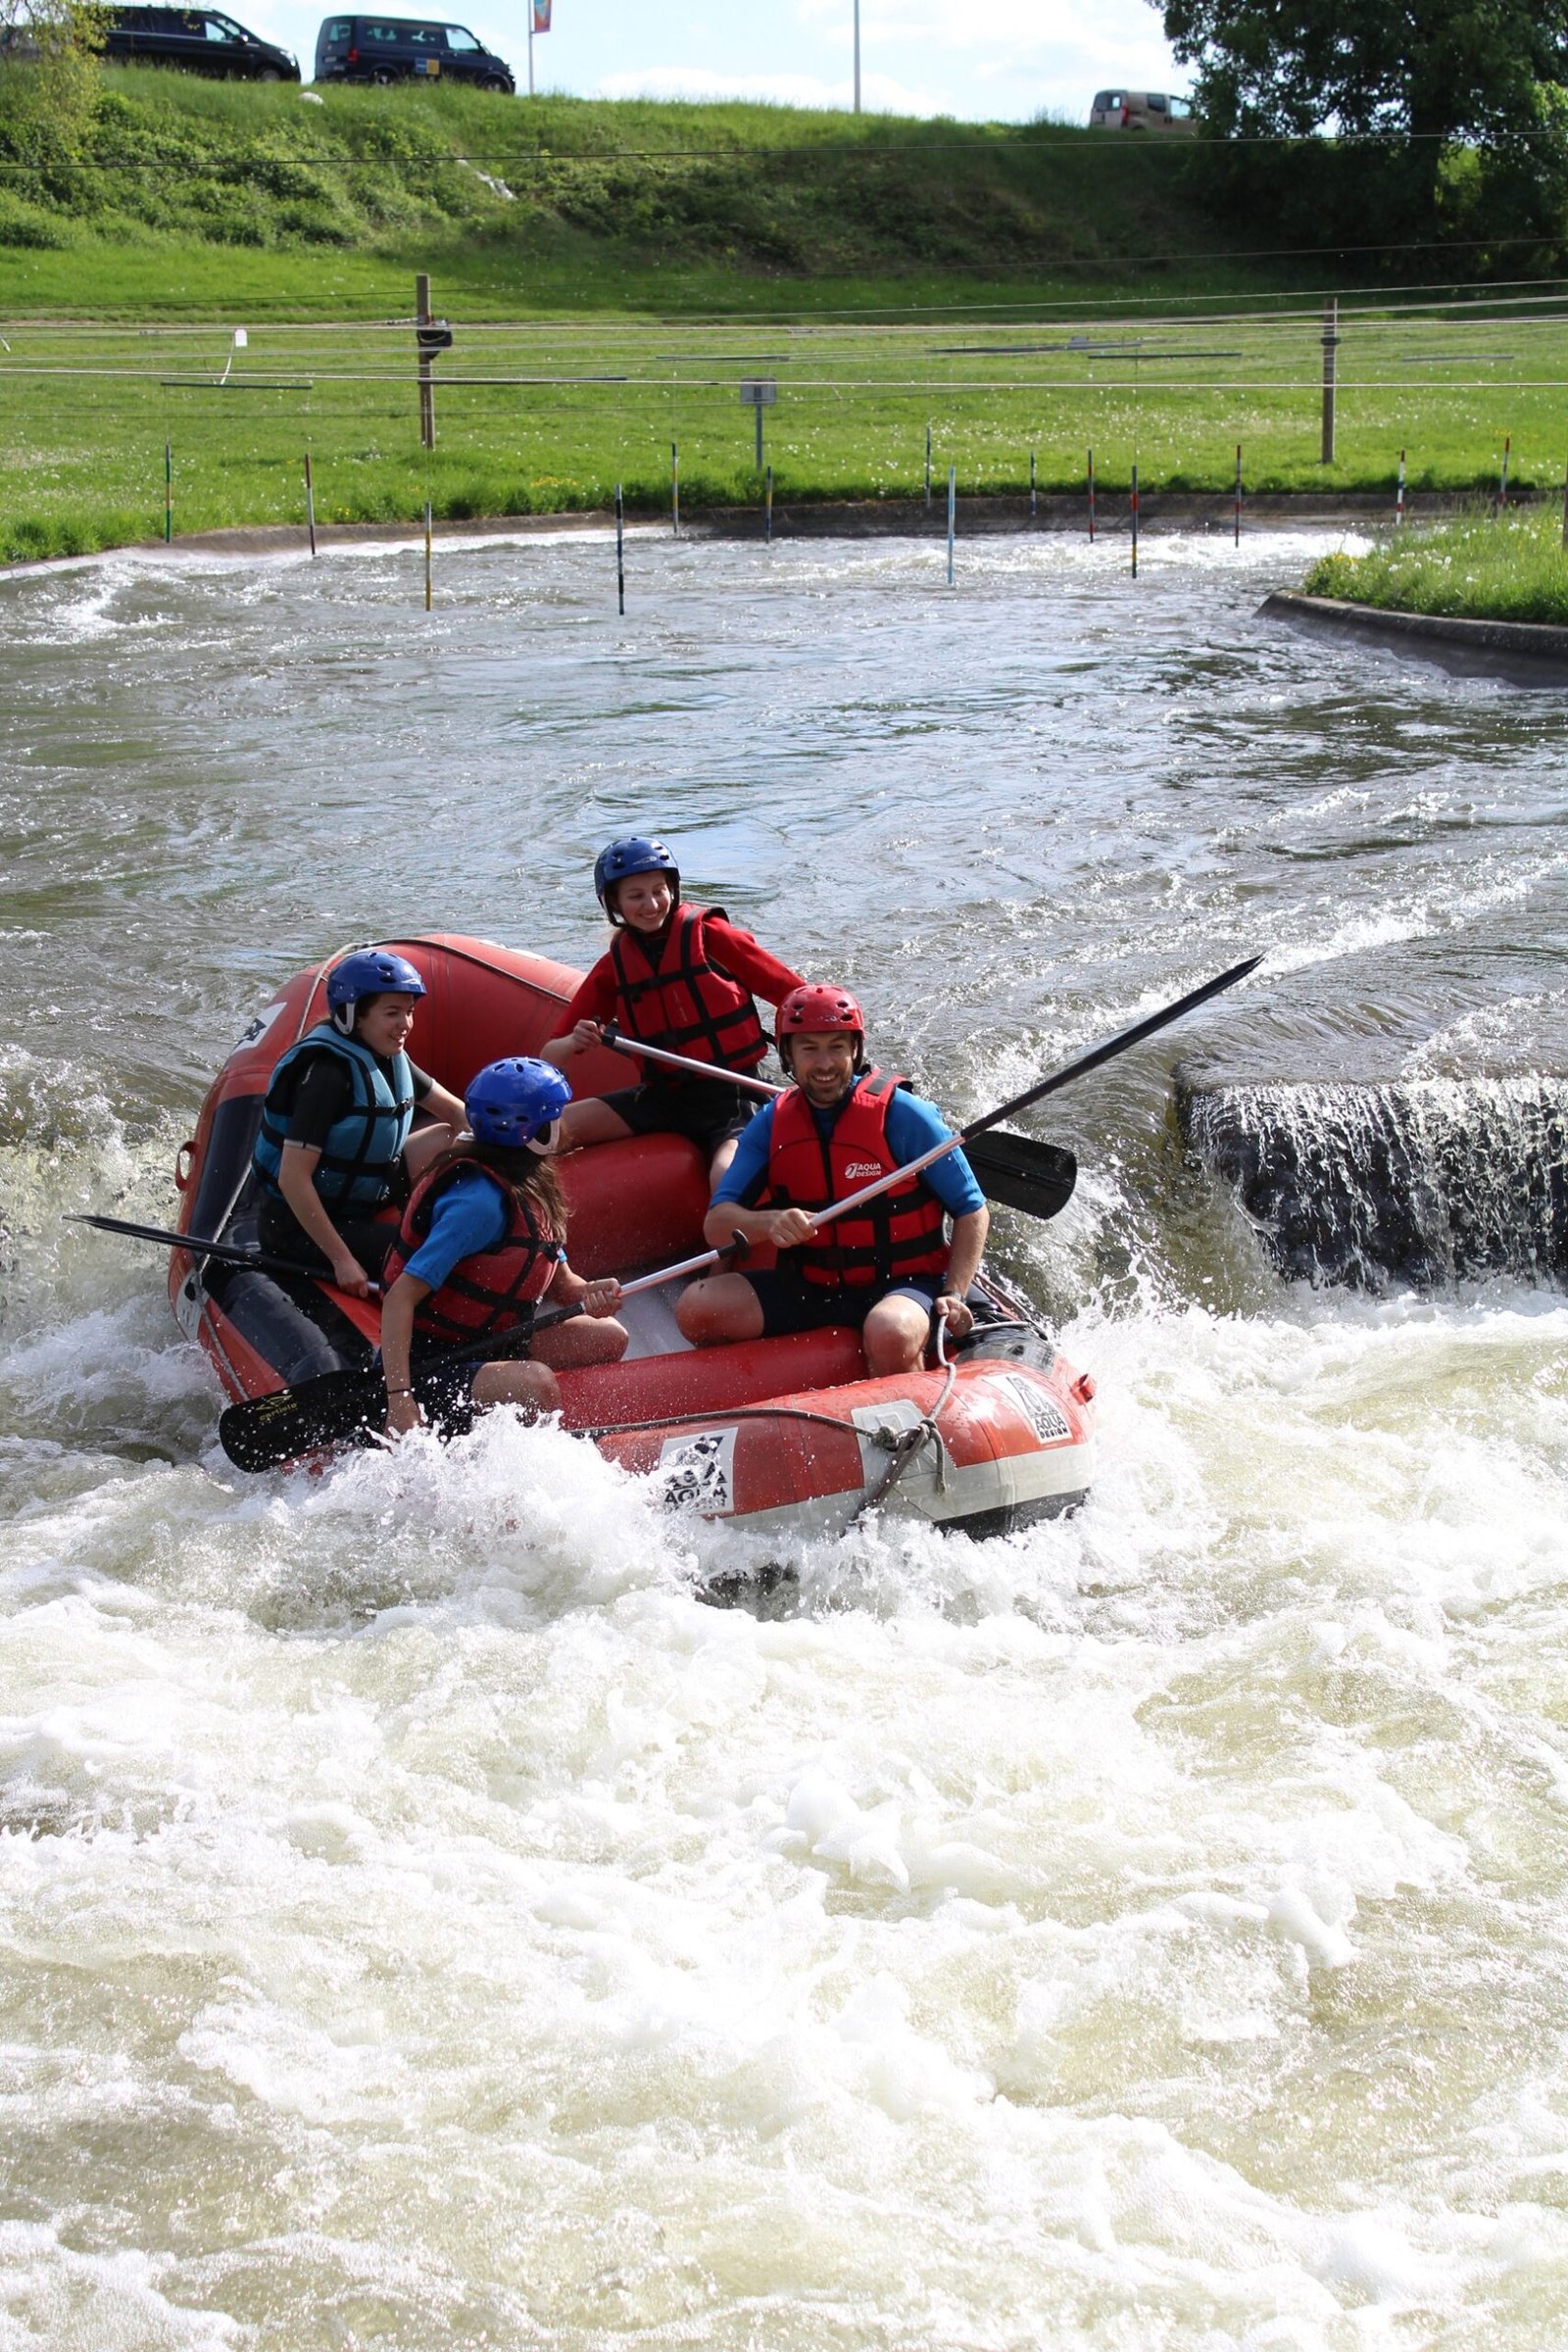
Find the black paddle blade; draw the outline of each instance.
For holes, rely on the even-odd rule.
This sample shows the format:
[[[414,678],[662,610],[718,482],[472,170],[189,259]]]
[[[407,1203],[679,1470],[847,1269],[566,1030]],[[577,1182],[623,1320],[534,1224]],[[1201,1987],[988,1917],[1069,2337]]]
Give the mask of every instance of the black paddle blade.
[[[1057,1215],[1073,1195],[1078,1167],[1073,1153],[1063,1149],[998,1128],[979,1133],[963,1149],[978,1182],[989,1199],[1046,1221]]]
[[[219,1437],[226,1456],[238,1469],[254,1473],[267,1471],[323,1448],[346,1443],[368,1444],[384,1427],[387,1390],[380,1372],[344,1370],[323,1374],[292,1390],[284,1390],[230,1405],[220,1418]]]

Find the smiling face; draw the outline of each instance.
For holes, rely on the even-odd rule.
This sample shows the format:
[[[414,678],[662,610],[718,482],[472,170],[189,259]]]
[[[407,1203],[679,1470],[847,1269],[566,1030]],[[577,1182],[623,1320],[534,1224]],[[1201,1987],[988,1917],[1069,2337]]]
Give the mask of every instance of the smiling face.
[[[360,999],[357,1007],[353,1035],[372,1052],[389,1059],[405,1049],[413,1028],[416,999],[410,994],[387,992],[371,998]]]
[[[654,870],[625,878],[615,886],[614,906],[628,927],[641,933],[650,934],[661,930],[668,918],[674,904],[674,892],[670,877],[662,871]]]
[[[858,1054],[860,1041],[853,1032],[833,1031],[791,1034],[788,1041],[791,1072],[807,1101],[815,1107],[828,1108],[839,1102],[855,1082]]]

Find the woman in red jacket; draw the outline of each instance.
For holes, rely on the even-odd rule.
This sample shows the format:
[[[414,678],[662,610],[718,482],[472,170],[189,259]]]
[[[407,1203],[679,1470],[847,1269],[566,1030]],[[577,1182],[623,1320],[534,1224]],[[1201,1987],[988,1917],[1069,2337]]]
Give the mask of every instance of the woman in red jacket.
[[[799,977],[717,909],[682,905],[677,860],[661,841],[635,836],[612,843],[595,861],[595,889],[614,932],[611,949],[592,968],[567,1006],[564,1031],[541,1048],[544,1058],[559,1065],[601,1042],[602,1028],[612,1019],[624,1037],[713,1065],[712,1080],[654,1068],[654,1076],[605,1097],[574,1100],[563,1117],[563,1148],[659,1131],[684,1134],[708,1154],[711,1182],[724,1174],[756,1101],[720,1074],[729,1069],[754,1074],[768,1049],[753,997],[777,1004],[800,983]]]

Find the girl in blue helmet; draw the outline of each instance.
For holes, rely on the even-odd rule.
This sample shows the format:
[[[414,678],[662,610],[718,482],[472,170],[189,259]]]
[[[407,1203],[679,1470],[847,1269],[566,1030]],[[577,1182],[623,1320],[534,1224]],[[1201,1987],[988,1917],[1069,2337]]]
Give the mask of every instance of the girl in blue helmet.
[[[270,1084],[253,1156],[253,1172],[263,1196],[258,1234],[264,1250],[298,1259],[310,1272],[328,1272],[339,1288],[363,1298],[381,1270],[393,1229],[375,1221],[375,1210],[406,1196],[409,1183],[464,1127],[464,1105],[408,1058],[407,1046],[424,982],[413,962],[385,949],[368,949],[351,954],[332,969],[325,984],[328,1014],[278,1059]],[[429,1113],[432,1124],[414,1138],[411,1133],[416,1107]]]
[[[535,1058],[513,1057],[489,1064],[470,1082],[464,1104],[471,1135],[445,1152],[422,1176],[408,1202],[386,1267],[388,1287],[382,1317],[382,1363],[388,1390],[387,1432],[400,1435],[428,1419],[448,1435],[466,1429],[478,1409],[509,1402],[532,1417],[560,1408],[557,1369],[618,1360],[628,1336],[613,1314],[620,1289],[613,1279],[585,1282],[565,1261],[565,1210],[552,1159],[571,1089],[556,1067]],[[510,1338],[515,1352],[450,1365],[442,1360],[451,1350],[490,1339]],[[580,1304],[583,1314],[527,1340],[538,1304]]]
[[[610,951],[591,969],[566,1007],[562,1033],[542,1046],[543,1057],[560,1065],[600,1042],[602,1027],[612,1018],[623,1036],[713,1066],[713,1078],[688,1077],[653,1064],[643,1083],[573,1102],[563,1123],[567,1147],[658,1131],[684,1134],[705,1152],[713,1183],[722,1176],[756,1106],[755,1100],[723,1077],[727,1070],[755,1074],[768,1046],[754,1000],[758,996],[776,1006],[802,981],[720,909],[682,904],[677,860],[662,840],[632,836],[608,845],[595,863],[595,889],[614,933]]]

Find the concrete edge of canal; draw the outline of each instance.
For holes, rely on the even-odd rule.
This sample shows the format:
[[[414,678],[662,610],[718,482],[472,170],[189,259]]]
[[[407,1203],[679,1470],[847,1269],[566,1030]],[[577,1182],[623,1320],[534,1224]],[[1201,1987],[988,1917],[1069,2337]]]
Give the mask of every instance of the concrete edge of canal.
[[[1408,651],[1451,668],[1502,677],[1512,682],[1540,684],[1568,679],[1568,627],[1400,612],[1281,589],[1270,594],[1259,608],[1260,615],[1298,625],[1328,629]]]

